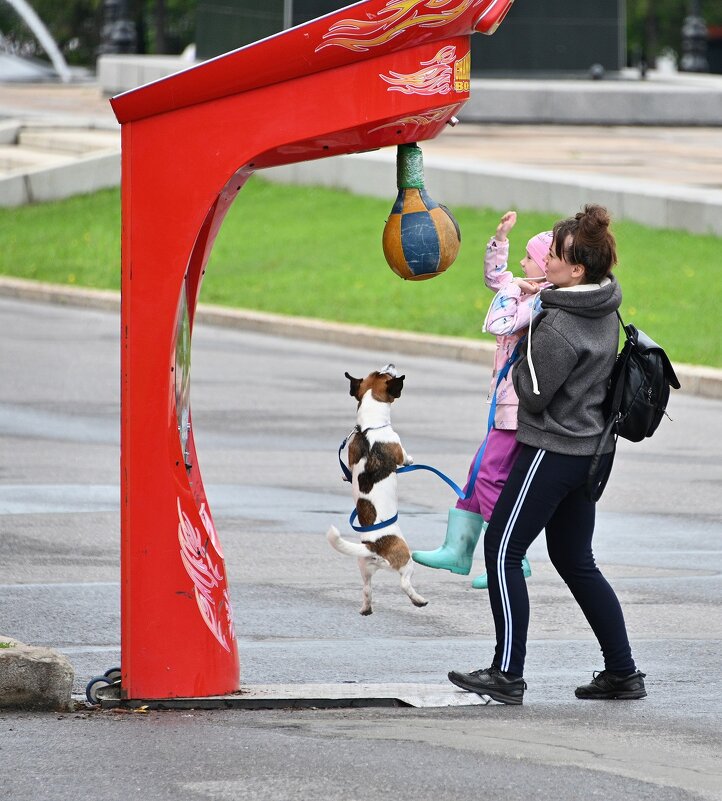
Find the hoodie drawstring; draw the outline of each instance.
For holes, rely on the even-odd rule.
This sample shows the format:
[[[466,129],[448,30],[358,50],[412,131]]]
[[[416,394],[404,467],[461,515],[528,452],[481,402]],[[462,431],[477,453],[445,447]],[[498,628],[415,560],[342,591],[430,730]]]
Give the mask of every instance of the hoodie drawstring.
[[[530,321],[527,336],[527,349],[526,354],[529,367],[532,384],[533,393],[536,395],[540,395],[537,378],[533,363],[531,342],[532,338],[532,327],[534,316],[534,308],[540,295],[536,295],[532,304],[532,308],[530,316]]]

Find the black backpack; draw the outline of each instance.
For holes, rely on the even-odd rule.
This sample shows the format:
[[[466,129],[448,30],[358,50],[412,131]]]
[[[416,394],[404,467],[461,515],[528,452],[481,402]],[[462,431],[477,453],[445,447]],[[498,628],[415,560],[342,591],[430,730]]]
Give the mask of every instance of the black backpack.
[[[625,325],[618,311],[618,317],[626,336],[626,340],[613,368],[604,408],[606,423],[600,443],[591,465],[587,486],[588,497],[595,501],[601,497],[610,474],[618,436],[638,443],[655,432],[665,414],[671,387],[679,390],[680,384],[665,350],[632,324]],[[601,453],[611,438],[613,446],[611,452],[605,454]]]

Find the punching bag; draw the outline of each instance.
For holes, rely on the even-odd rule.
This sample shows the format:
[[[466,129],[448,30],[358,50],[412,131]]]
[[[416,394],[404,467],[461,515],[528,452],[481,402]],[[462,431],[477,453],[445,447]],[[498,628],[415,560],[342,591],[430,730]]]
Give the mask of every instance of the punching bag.
[[[399,146],[397,152],[397,187],[399,192],[384,229],[382,243],[385,257],[392,270],[404,280],[424,280],[441,274],[454,262],[459,250],[461,238],[458,224],[449,210],[431,199],[424,187],[423,174],[423,159],[421,149],[415,144]]]

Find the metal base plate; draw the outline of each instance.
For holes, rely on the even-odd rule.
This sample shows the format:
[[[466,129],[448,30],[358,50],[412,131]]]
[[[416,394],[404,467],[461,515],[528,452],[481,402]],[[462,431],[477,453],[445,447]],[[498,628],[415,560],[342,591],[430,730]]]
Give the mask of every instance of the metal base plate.
[[[489,704],[489,698],[455,689],[447,685],[405,684],[366,684],[344,683],[340,684],[252,685],[242,687],[240,691],[229,695],[191,698],[151,699],[121,699],[118,685],[101,688],[96,693],[102,709],[114,707],[160,709],[262,709],[396,707],[433,708],[480,705]]]

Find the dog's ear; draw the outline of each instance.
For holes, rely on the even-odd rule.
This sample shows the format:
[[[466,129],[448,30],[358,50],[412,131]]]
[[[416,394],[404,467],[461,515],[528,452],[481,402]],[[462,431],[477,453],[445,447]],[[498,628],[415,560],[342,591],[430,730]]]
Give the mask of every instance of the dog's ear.
[[[345,377],[349,379],[350,383],[350,395],[358,400],[358,393],[360,386],[362,382],[362,379],[352,377],[348,372],[345,372]]]
[[[406,375],[402,375],[397,377],[391,378],[387,381],[387,391],[390,396],[397,399],[400,395],[403,388],[403,383]]]

